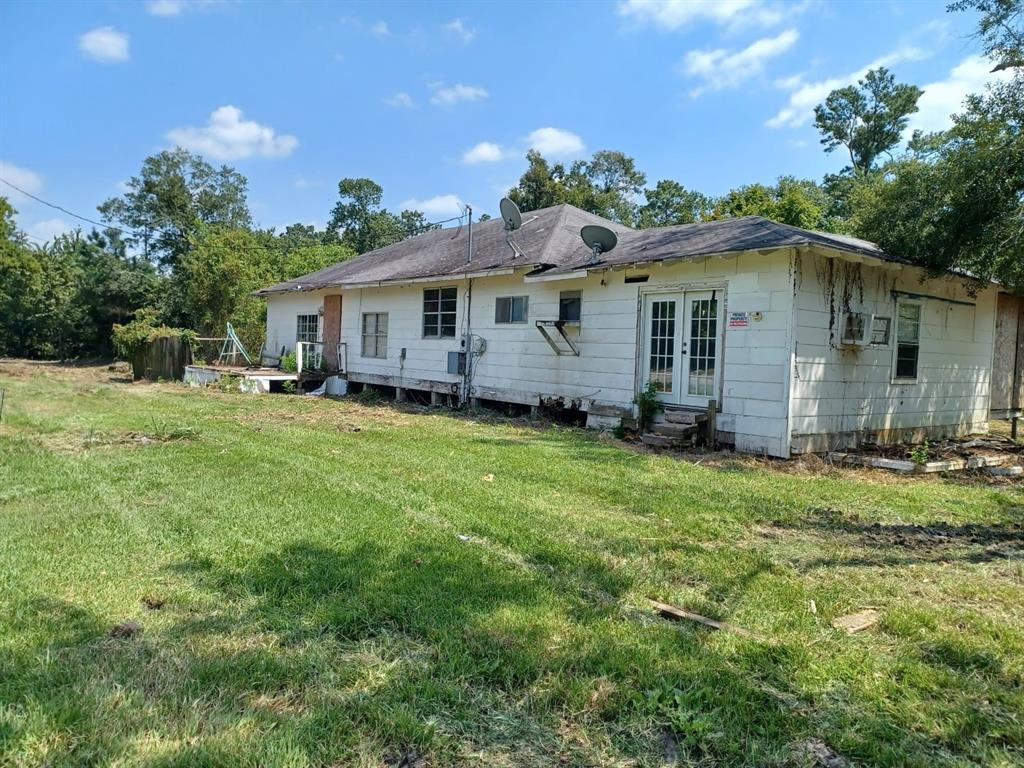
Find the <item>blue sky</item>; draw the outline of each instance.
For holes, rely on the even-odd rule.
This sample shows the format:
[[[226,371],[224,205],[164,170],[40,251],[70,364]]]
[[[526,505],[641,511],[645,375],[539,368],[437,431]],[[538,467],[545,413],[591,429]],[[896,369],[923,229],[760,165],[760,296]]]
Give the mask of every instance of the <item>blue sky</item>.
[[[969,34],[976,20],[969,14],[946,14],[943,2],[774,2],[770,0],[574,3],[288,3],[193,0],[105,2],[8,2],[0,6],[0,67],[5,74],[0,105],[0,176],[76,213],[95,218],[95,205],[115,194],[148,154],[179,143],[248,176],[250,206],[259,225],[279,227],[296,221],[324,226],[342,176],[368,176],[384,186],[387,207],[417,206],[434,220],[457,214],[460,200],[494,215],[501,193],[521,175],[530,145],[554,160],[570,161],[600,149],[619,149],[635,157],[651,184],[666,177],[709,194],[787,174],[817,178],[844,165],[843,155],[823,153],[811,121],[813,108],[828,92],[881,63],[926,89],[916,127],[943,128],[966,92],[979,90],[989,75]],[[18,208],[20,225],[37,240],[74,226],[75,220],[0,186]]]

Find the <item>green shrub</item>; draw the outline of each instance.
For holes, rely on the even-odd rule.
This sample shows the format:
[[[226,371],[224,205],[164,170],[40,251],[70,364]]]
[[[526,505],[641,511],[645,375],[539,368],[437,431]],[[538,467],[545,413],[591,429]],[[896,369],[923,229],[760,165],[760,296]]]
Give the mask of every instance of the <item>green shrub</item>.
[[[663,405],[657,396],[658,391],[653,382],[648,382],[645,388],[639,393],[635,397],[633,401],[639,409],[638,425],[641,431],[646,431],[651,425],[656,414],[663,409]]]
[[[179,337],[188,343],[194,354],[199,348],[196,332],[190,329],[173,328],[162,324],[157,325],[158,317],[157,310],[150,308],[144,308],[136,311],[130,323],[113,325],[112,342],[116,354],[120,359],[129,360],[138,352],[142,350],[155,340],[162,337]]]
[[[926,439],[923,443],[914,447],[911,452],[910,457],[913,462],[918,465],[924,465],[931,459],[930,445]]]
[[[293,373],[297,372],[297,360],[294,352],[289,352],[281,357],[280,367],[283,372],[289,373]]]

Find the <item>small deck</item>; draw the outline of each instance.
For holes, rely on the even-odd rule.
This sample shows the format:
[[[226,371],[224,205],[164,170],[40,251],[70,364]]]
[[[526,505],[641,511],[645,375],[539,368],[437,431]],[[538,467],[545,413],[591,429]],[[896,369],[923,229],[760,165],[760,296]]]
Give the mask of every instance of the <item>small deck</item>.
[[[265,393],[281,388],[281,383],[288,381],[298,382],[299,378],[298,373],[288,373],[276,368],[230,366],[220,365],[190,365],[185,367],[183,381],[191,386],[205,386],[216,382],[227,376],[235,376],[242,379],[242,391]]]

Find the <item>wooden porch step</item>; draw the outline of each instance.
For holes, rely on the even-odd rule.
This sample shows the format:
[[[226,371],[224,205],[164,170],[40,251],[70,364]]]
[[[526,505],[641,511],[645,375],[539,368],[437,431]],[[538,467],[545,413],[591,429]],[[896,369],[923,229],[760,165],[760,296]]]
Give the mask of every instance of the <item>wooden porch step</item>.
[[[689,438],[697,431],[698,427],[696,424],[683,424],[660,423],[651,425],[651,433],[675,439]]]
[[[701,411],[688,409],[670,408],[666,408],[663,413],[664,421],[673,424],[680,424],[693,425],[707,420],[708,415],[706,411]]]

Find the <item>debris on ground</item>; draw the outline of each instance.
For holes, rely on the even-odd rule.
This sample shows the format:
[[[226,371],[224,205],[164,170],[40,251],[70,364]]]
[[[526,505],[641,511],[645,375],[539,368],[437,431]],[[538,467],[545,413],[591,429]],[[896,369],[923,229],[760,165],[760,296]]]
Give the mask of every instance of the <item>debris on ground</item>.
[[[490,474],[490,473],[483,476],[483,480],[486,482],[494,482],[494,474]]]
[[[395,765],[395,768],[424,768],[428,765],[425,758],[416,754],[413,750],[402,755],[401,757]]]
[[[164,606],[166,601],[165,598],[149,594],[143,597],[141,601],[145,607],[151,610],[159,610]]]
[[[816,737],[811,737],[797,745],[794,750],[800,765],[810,766],[814,768],[852,768],[850,761],[838,754],[821,739]]]
[[[459,541],[468,542],[472,540],[472,537],[468,535],[460,534],[458,536]]]
[[[833,628],[845,630],[849,635],[866,629],[877,623],[879,619],[879,613],[875,610],[870,609],[836,618],[832,621]]]
[[[142,632],[142,628],[141,624],[133,620],[128,620],[115,625],[108,634],[111,638],[120,639],[129,639],[134,637]]]
[[[839,464],[873,467],[911,474],[922,474],[969,470],[981,470],[994,475],[1012,477],[1024,474],[1024,466],[1020,465],[1024,457],[1024,446],[1012,440],[995,436],[984,438],[950,439],[938,442],[925,442],[918,445],[903,444],[891,445],[866,445],[854,450],[828,453],[828,459]],[[1000,472],[996,468],[1004,468],[1006,472]]]
[[[747,630],[667,604],[653,600],[649,600],[650,605],[663,617],[676,620],[689,620],[722,631],[727,631],[747,637],[755,638],[754,634]]]

